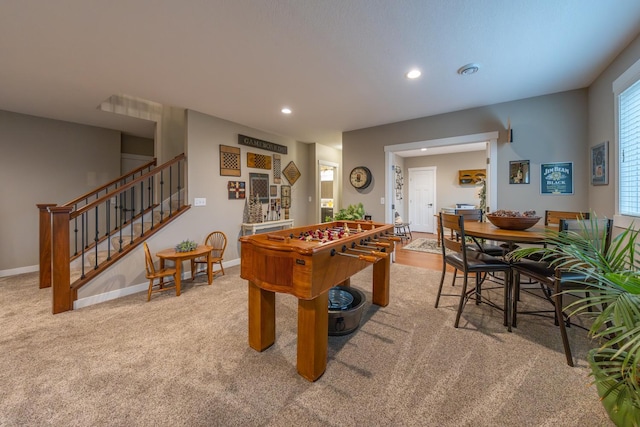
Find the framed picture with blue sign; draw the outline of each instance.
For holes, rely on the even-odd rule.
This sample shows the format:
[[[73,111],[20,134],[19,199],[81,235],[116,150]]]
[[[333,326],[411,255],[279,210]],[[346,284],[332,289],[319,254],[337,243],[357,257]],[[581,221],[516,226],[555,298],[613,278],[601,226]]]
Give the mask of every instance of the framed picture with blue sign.
[[[555,162],[553,163],[545,163],[541,164],[541,194],[556,195],[565,195],[574,193],[573,184],[573,162]]]

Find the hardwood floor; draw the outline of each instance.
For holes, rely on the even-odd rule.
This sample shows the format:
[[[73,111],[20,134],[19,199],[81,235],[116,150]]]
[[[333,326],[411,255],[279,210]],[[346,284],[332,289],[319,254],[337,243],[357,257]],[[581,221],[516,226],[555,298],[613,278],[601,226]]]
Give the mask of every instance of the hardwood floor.
[[[408,244],[413,240],[420,238],[436,239],[438,237],[434,234],[416,232],[412,232],[412,239],[408,239],[403,243],[397,245],[396,248],[395,262],[399,264],[407,265],[440,271],[442,271],[442,256],[439,254],[426,253],[422,252],[407,250],[403,250],[402,247]]]

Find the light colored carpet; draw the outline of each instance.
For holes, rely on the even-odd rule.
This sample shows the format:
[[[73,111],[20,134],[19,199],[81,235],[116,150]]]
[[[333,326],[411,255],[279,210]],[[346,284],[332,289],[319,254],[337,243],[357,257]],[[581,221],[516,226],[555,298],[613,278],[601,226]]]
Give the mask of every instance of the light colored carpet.
[[[433,239],[421,238],[417,238],[410,243],[402,247],[402,249],[431,253],[440,254],[442,253],[441,245],[440,247],[437,243],[437,240]]]
[[[37,289],[37,273],[0,279],[0,344],[3,365],[0,371],[0,426],[13,426],[479,426],[611,426],[590,381],[585,361],[581,358],[574,369],[566,365],[559,334],[551,320],[523,316],[513,334],[502,326],[501,313],[485,305],[467,305],[459,329],[452,328],[457,298],[445,297],[440,308],[432,308],[440,272],[393,264],[391,274],[391,301],[388,307],[366,306],[360,329],[344,337],[329,337],[328,367],[323,377],[311,384],[296,373],[297,299],[287,295],[277,294],[276,344],[259,354],[247,345],[247,286],[235,266],[209,286],[201,279],[186,282],[180,298],[170,293],[155,294],[149,303],[143,293],[58,315],[51,315],[51,291]],[[583,356],[590,346],[583,330],[572,328],[569,332],[574,353]],[[371,298],[371,267],[353,277],[351,283]]]

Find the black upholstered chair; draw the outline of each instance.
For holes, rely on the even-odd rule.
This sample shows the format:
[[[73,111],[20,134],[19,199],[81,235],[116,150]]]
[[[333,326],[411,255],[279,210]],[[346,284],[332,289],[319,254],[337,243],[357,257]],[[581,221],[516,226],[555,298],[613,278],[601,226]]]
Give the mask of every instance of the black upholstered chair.
[[[571,324],[568,316],[564,309],[563,298],[567,293],[580,293],[589,292],[589,288],[584,275],[556,266],[552,258],[544,257],[540,260],[528,259],[524,258],[512,263],[514,287],[514,293],[511,324],[517,327],[517,314],[526,314],[544,315],[545,312],[553,313],[554,322],[559,327],[568,366],[574,366],[573,359],[566,329]],[[611,242],[612,219],[599,219],[583,220],[569,219],[559,219],[559,232],[579,234],[584,237],[597,240],[596,247],[601,247],[606,251]],[[539,283],[542,288],[542,297],[552,304],[552,310],[518,311],[518,302],[520,295],[520,276],[525,276]]]
[[[442,275],[434,307],[438,308],[440,296],[459,296],[458,308],[454,327],[458,327],[461,315],[465,305],[470,298],[475,297],[476,304],[483,302],[504,311],[504,325],[511,331],[510,301],[511,285],[511,272],[509,263],[498,257],[492,256],[480,251],[469,249],[464,229],[465,216],[441,213],[439,225],[443,241],[442,249],[443,257]],[[498,306],[482,296],[482,287],[486,273],[495,273],[502,272],[505,278],[501,285],[504,290],[503,307]],[[442,290],[448,264],[462,273],[463,285],[460,294],[443,294]],[[444,228],[450,228],[460,238],[454,239],[445,237]],[[468,291],[468,281],[470,274],[476,278],[472,289]],[[454,273],[454,283],[457,275]]]

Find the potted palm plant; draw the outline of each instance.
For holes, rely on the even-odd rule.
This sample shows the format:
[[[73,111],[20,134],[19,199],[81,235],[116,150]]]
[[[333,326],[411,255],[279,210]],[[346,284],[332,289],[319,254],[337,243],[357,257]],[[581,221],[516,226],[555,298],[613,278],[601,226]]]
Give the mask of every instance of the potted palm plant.
[[[566,307],[570,316],[577,315],[591,316],[589,335],[594,338],[598,346],[588,351],[587,358],[599,396],[611,419],[618,426],[640,426],[640,264],[636,258],[637,241],[640,230],[626,229],[613,238],[608,248],[595,236],[600,236],[596,219],[582,221],[582,232],[549,232],[546,248],[525,248],[515,251],[514,258],[520,258],[535,252],[542,252],[542,257],[557,267],[579,273],[584,279],[585,288],[590,290]]]

